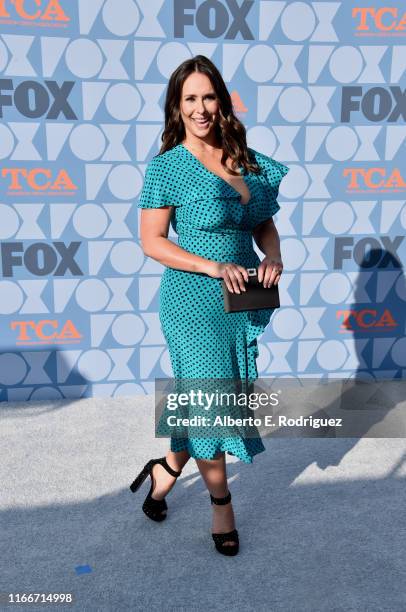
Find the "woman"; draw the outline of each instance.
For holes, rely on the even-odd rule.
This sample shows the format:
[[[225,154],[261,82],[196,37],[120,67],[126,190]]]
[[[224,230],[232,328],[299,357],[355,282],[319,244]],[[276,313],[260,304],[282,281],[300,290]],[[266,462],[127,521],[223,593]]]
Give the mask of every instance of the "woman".
[[[223,278],[230,292],[243,292],[248,278],[247,267],[258,267],[258,279],[266,288],[279,282],[282,271],[279,237],[271,216],[280,208],[276,200],[281,180],[289,168],[267,156],[247,147],[245,128],[233,112],[231,98],[220,73],[208,58],[199,55],[182,63],[170,77],[165,104],[165,125],[160,153],[148,164],[139,204],[141,209],[141,241],[144,253],[166,266],[160,286],[160,322],[168,345],[174,377],[178,379],[204,379],[227,378],[253,381],[258,377],[256,359],[258,355],[257,338],[269,322],[273,309],[226,313],[224,309],[221,282]],[[261,438],[234,437],[227,438],[171,437],[171,447],[165,457],[149,461],[130,487],[135,492],[149,474],[152,483],[142,509],[152,520],[165,520],[167,507],[165,499],[189,458],[194,457],[210,494],[213,510],[212,535],[217,551],[230,556],[238,553],[239,543],[227,481],[225,451],[250,464],[254,455],[264,450]],[[167,238],[170,222],[178,237],[178,246]],[[254,250],[252,237],[265,256],[261,262]]]

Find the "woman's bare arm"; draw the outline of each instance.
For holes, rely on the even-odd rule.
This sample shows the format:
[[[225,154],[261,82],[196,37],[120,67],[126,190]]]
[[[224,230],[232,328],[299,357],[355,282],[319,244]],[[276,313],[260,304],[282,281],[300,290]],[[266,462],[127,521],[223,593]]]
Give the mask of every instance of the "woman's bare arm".
[[[168,206],[162,208],[150,209],[142,209],[141,214],[141,223],[140,232],[141,244],[144,254],[158,261],[162,264],[169,267],[188,271],[207,274],[212,276],[215,271],[216,262],[212,261],[191,253],[180,247],[167,238],[169,229],[172,207]]]
[[[281,258],[280,245],[280,241],[278,232],[272,218],[271,218],[256,226],[252,231],[255,242],[262,252],[267,256],[275,258]]]
[[[271,218],[256,226],[252,231],[253,236],[256,244],[265,255],[265,257],[258,268],[258,279],[265,287],[269,287],[273,284],[278,284],[283,270],[283,266],[280,249],[280,240],[278,232],[272,218]]]

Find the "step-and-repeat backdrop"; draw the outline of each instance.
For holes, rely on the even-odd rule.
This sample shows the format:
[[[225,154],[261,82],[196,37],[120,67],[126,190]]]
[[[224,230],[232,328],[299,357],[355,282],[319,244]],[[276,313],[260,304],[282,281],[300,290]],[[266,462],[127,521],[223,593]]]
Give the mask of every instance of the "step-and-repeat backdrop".
[[[0,296],[1,330],[0,369],[1,401],[93,396],[119,396],[153,392],[155,378],[172,376],[168,352],[158,318],[161,264],[145,257],[140,247],[138,199],[147,162],[158,152],[163,125],[163,103],[168,77],[182,61],[200,53],[210,58],[219,68],[232,95],[236,113],[247,128],[248,145],[290,166],[290,172],[282,182],[279,200],[281,208],[275,219],[281,238],[285,270],[281,287],[282,304],[259,342],[258,370],[261,377],[282,376],[404,378],[406,367],[404,254],[406,219],[406,83],[405,2],[349,1],[199,0],[0,0],[0,217],[1,263]]]

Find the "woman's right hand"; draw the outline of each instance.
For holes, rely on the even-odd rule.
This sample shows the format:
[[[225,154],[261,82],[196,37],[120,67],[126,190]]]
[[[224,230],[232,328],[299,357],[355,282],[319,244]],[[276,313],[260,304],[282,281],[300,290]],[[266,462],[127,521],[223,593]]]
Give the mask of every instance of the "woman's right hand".
[[[232,262],[221,263],[217,262],[212,262],[213,264],[208,272],[208,275],[214,278],[223,278],[229,291],[239,293],[246,291],[244,281],[248,283],[248,273],[246,268]]]

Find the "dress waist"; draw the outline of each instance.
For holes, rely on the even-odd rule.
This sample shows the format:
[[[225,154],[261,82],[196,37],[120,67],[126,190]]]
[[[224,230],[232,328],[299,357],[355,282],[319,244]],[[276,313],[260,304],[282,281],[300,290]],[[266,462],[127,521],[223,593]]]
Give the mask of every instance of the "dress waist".
[[[192,228],[186,228],[179,231],[178,241],[178,245],[188,251],[206,258],[224,262],[231,260],[237,260],[255,257],[255,252],[253,248],[253,240],[251,231],[234,229],[219,231],[211,231],[199,230]]]

